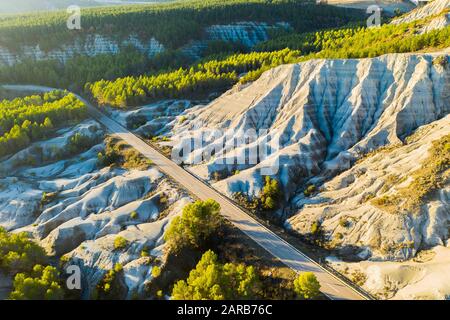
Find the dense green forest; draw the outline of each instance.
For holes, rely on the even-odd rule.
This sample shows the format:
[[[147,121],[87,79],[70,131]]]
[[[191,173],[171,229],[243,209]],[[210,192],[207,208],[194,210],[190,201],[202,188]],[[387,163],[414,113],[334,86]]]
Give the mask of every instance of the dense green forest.
[[[450,26],[440,30],[433,30],[424,34],[420,34],[420,30],[424,27],[426,20],[397,25],[387,24],[377,28],[366,28],[362,27],[327,30],[311,33],[286,35],[260,44],[254,49],[262,51],[267,51],[278,50],[282,48],[288,48],[296,50],[300,50],[305,59],[318,58],[356,58],[373,57],[388,53],[414,52],[426,48],[442,48],[450,46]]]
[[[15,233],[7,232],[4,228],[0,227],[0,271],[14,275],[13,290],[10,294],[9,298],[13,300],[41,300],[46,299],[50,300],[63,298],[64,294],[64,290],[61,284],[61,278],[58,270],[54,267],[49,265],[50,259],[46,254],[44,249],[32,240],[25,232]]]
[[[64,64],[58,61],[25,61],[10,67],[0,67],[0,83],[34,83],[80,91],[84,88],[88,94],[100,104],[121,107],[136,105],[163,98],[205,98],[212,92],[222,92],[239,81],[243,83],[257,79],[264,71],[284,63],[299,62],[314,58],[355,58],[372,57],[395,52],[412,52],[429,48],[439,48],[449,46],[450,27],[421,34],[420,30],[430,19],[426,19],[407,24],[397,25],[386,24],[377,28],[367,28],[359,26],[357,22],[344,28],[323,30],[309,32],[273,34],[273,39],[256,46],[257,52],[243,53],[231,53],[244,50],[238,46],[225,43],[215,43],[207,52],[212,55],[199,62],[194,62],[188,58],[179,50],[168,50],[151,59],[135,49],[128,48],[115,55],[107,54],[93,57],[79,56],[69,60]],[[247,8],[243,12],[253,6],[268,6],[288,15],[296,8],[302,8],[302,15],[314,9],[300,1],[275,1],[269,2],[255,0],[249,3],[239,0],[222,2],[210,1],[203,4],[197,1],[160,6],[132,8],[106,8],[86,12],[89,16],[96,17],[101,21],[115,18],[121,21],[123,15],[142,16],[157,14],[163,20],[168,16],[175,17],[188,16],[194,12],[204,12],[205,16],[193,16],[192,21],[200,21],[206,25],[217,19],[232,20],[235,8]],[[27,28],[33,32],[39,30],[39,26],[52,17],[57,20],[58,14],[32,16],[27,23],[20,23],[12,18],[0,19],[0,31],[9,26],[16,28]],[[331,9],[326,6],[314,6],[322,13],[311,18],[318,23],[305,29],[315,29],[353,20],[346,10],[342,12],[345,17],[338,15],[322,23],[321,15]],[[263,9],[258,9],[249,20],[272,16]],[[223,17],[217,16],[221,12],[227,12]],[[140,20],[133,20],[138,26]],[[170,29],[170,22],[166,28]]]
[[[121,77],[156,73],[162,70],[173,71],[181,67],[187,68],[194,63],[193,59],[177,48],[193,39],[202,37],[205,27],[215,23],[225,23],[239,21],[265,21],[270,23],[288,21],[295,30],[303,32],[360,23],[366,17],[363,11],[333,7],[312,5],[311,1],[286,0],[270,1],[257,0],[199,1],[195,0],[162,5],[128,6],[89,9],[82,12],[82,31],[70,31],[65,27],[66,13],[62,12],[27,14],[16,16],[0,16],[0,46],[19,51],[21,44],[37,45],[44,50],[59,47],[65,43],[72,42],[76,39],[82,41],[87,34],[100,33],[114,39],[123,38],[135,33],[142,40],[154,36],[165,45],[166,50],[154,57],[150,57],[133,47],[122,47],[118,54],[103,54],[95,56],[76,56],[63,63],[58,60],[35,61],[31,59],[22,61],[12,66],[0,65],[0,83],[32,83],[79,91],[85,83],[100,80],[112,80]],[[241,44],[222,41],[209,41],[202,55],[209,56],[246,52],[250,49]],[[279,36],[282,31],[271,30],[270,34],[274,37]]]
[[[287,49],[274,52],[256,52],[245,54],[235,54],[221,60],[216,59],[200,63],[188,69],[181,68],[175,71],[146,76],[120,78],[113,81],[102,80],[92,84],[87,83],[85,89],[100,105],[109,105],[117,107],[123,107],[131,105],[137,105],[157,99],[166,98],[196,97],[197,98],[206,97],[212,92],[225,90],[239,80],[239,74],[269,66],[292,62],[300,57],[299,52]]]
[[[31,142],[39,140],[46,137],[56,128],[62,127],[73,121],[84,119],[87,115],[87,107],[73,95],[62,91],[54,91],[48,93],[9,100],[4,100],[0,102],[0,157],[16,152],[28,146]]]
[[[140,104],[158,98],[188,98],[223,88],[224,89],[239,81],[243,83],[257,79],[263,71],[285,63],[299,62],[314,58],[354,58],[373,57],[388,53],[403,52],[412,52],[425,49],[448,47],[450,43],[450,26],[440,30],[434,30],[424,34],[419,34],[418,30],[423,26],[423,21],[400,25],[392,25],[388,24],[378,28],[365,28],[359,27],[287,36],[278,41],[274,40],[260,46],[265,50],[277,49],[281,46],[289,44],[288,40],[292,41],[292,46],[299,50],[293,50],[288,48],[278,51],[241,54],[236,54],[220,60],[218,59],[203,62],[189,69],[181,69],[175,72],[163,73],[151,76],[130,77],[122,78],[112,81],[103,80],[95,83],[86,85],[86,90],[101,104],[107,104],[117,107]],[[236,75],[248,72],[242,78]]]
[[[28,83],[46,85],[51,87],[66,88],[75,91],[77,91],[83,87],[85,83],[102,79],[106,79],[110,80],[127,75],[136,75],[151,71],[155,71],[154,64],[143,54],[132,48],[128,50],[124,50],[117,54],[104,54],[92,57],[86,56],[77,56],[69,60],[64,64],[57,60],[44,60],[40,61],[30,60],[26,60],[11,66],[0,66],[0,83]]]
[[[29,83],[67,89],[80,92],[86,83],[103,79],[110,80],[127,76],[158,73],[163,70],[172,71],[181,67],[186,68],[195,62],[194,58],[188,56],[180,50],[167,50],[151,58],[133,47],[129,47],[116,54],[102,54],[95,56],[84,56],[78,55],[64,63],[58,60],[46,60],[38,61],[30,59],[23,61],[12,66],[0,65],[0,83]],[[240,45],[223,41],[211,41],[204,53],[210,57],[225,56],[230,54],[248,50]]]
[[[22,44],[34,45],[39,44],[42,50],[47,50],[58,47],[75,39],[84,39],[87,34],[99,33],[116,38],[127,37],[131,34],[135,34],[144,40],[154,37],[168,48],[177,48],[193,39],[201,38],[205,27],[215,24],[221,24],[242,21],[255,21],[273,23],[282,21],[289,22],[296,32],[306,32],[324,28],[338,27],[354,21],[362,21],[366,15],[360,10],[321,5],[317,6],[313,0],[195,0],[193,1],[180,1],[168,4],[133,6],[124,6],[100,8],[91,8],[82,10],[81,19],[81,30],[69,30],[66,26],[68,15],[65,11],[49,13],[26,14],[0,17],[0,45],[13,49],[19,49]]]

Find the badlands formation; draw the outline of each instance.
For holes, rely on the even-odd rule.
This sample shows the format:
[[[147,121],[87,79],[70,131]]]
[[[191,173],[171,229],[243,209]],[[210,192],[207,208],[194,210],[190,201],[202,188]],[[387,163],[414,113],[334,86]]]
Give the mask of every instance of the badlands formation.
[[[275,214],[284,219],[286,227],[307,237],[313,223],[319,223],[327,246],[333,253],[328,262],[344,273],[363,275],[358,278],[365,289],[382,298],[443,298],[450,294],[446,279],[450,251],[448,247],[449,199],[448,170],[442,174],[448,179],[423,200],[419,211],[393,211],[374,204],[374,200],[396,194],[411,183],[412,178],[428,158],[433,145],[450,134],[450,103],[449,50],[435,53],[392,54],[370,59],[330,60],[316,60],[278,67],[264,73],[260,79],[248,85],[238,85],[207,105],[195,105],[188,101],[163,101],[129,111],[112,111],[111,116],[128,127],[133,124],[136,134],[169,135],[170,141],[161,142],[176,147],[191,135],[197,136],[211,128],[228,130],[237,137],[247,129],[265,130],[279,141],[268,158],[257,164],[219,164],[220,159],[244,153],[245,145],[230,153],[221,153],[222,137],[215,141],[205,140],[202,147],[194,152],[201,152],[213,144],[218,151],[213,158],[201,163],[188,163],[194,154],[186,154],[185,166],[230,196],[240,191],[251,197],[258,197],[264,182],[260,169],[278,163],[278,170],[273,175],[280,183],[284,197],[283,205]],[[123,264],[128,298],[141,291],[151,278],[151,268],[164,262],[162,235],[168,222],[191,198],[154,167],[144,170],[99,167],[96,154],[103,149],[104,130],[94,121],[86,121],[72,128],[61,130],[57,137],[34,145],[1,162],[0,196],[1,226],[13,231],[25,231],[34,236],[50,254],[61,256],[80,266],[88,277],[83,297],[88,297],[97,282],[117,263]],[[90,149],[70,159],[41,163],[39,159],[50,159],[66,146],[71,136],[78,132],[96,141]],[[15,164],[33,156],[37,164],[32,167],[21,166],[14,169]],[[114,241],[119,235],[127,240],[127,246],[121,250],[115,250]],[[303,192],[309,184],[314,184],[317,191],[308,197]],[[221,171],[225,178],[217,182],[212,179],[216,171]],[[143,250],[150,252],[150,257],[140,257]],[[37,149],[43,149],[40,158],[35,155]],[[49,200],[42,203],[44,191]],[[441,280],[442,286],[433,286]]]
[[[322,242],[330,251],[328,263],[347,275],[368,291],[382,298],[444,299],[450,296],[450,280],[448,274],[450,263],[449,231],[450,221],[449,151],[450,119],[450,49],[427,53],[390,54],[375,58],[338,60],[315,60],[282,66],[269,70],[253,83],[236,86],[208,104],[198,105],[189,101],[164,101],[127,111],[111,111],[111,117],[143,136],[166,135],[162,144],[179,149],[194,137],[203,139],[202,146],[183,156],[183,164],[188,170],[205,179],[230,197],[238,192],[257,198],[264,184],[263,168],[276,168],[271,176],[279,181],[284,198],[279,209],[273,214],[285,221],[285,227],[308,238],[314,225],[321,227]],[[35,144],[0,163],[0,225],[12,231],[24,231],[35,237],[48,252],[80,266],[87,277],[84,296],[88,298],[97,281],[118,262],[123,265],[128,298],[144,290],[145,283],[152,280],[151,268],[164,262],[162,234],[169,221],[192,199],[153,166],[146,169],[128,169],[120,167],[100,167],[96,155],[104,149],[104,130],[94,121],[86,121],[74,127],[61,130],[55,138]],[[51,161],[78,131],[95,141],[90,149],[71,158]],[[271,154],[257,163],[226,161],[247,153],[248,148],[261,143],[266,144]],[[241,145],[229,153],[224,142],[230,138],[240,140],[249,128],[263,134],[251,145]],[[428,6],[402,18],[414,20],[423,14],[430,16],[449,6],[448,0],[436,0]],[[428,186],[432,186],[417,204],[408,205],[422,185]],[[119,251],[113,244],[118,236],[127,240],[127,245]],[[215,154],[199,163],[194,161],[198,155],[211,153],[212,148]],[[206,138],[211,129],[217,133],[214,140]],[[32,158],[35,164],[30,168],[23,160]],[[439,28],[447,24],[439,21],[429,28]],[[315,185],[315,192],[304,192],[309,185]],[[144,249],[150,256],[140,256]],[[444,150],[436,155],[435,149]]]
[[[202,146],[184,157],[192,172],[206,179],[231,197],[238,191],[256,198],[265,183],[260,169],[278,165],[278,171],[273,175],[281,184],[285,205],[276,213],[286,220],[285,226],[307,237],[314,223],[319,223],[328,245],[344,259],[378,261],[397,261],[399,267],[422,251],[435,247],[443,249],[434,258],[448,260],[448,244],[450,216],[448,170],[442,173],[444,183],[423,200],[418,210],[388,210],[373,203],[376,199],[391,195],[412,183],[413,175],[428,161],[434,141],[443,141],[450,133],[450,92],[449,49],[440,52],[424,54],[390,54],[376,58],[340,60],[313,60],[298,64],[284,65],[268,71],[252,84],[235,87],[208,105],[198,106],[183,113],[183,121],[170,121],[167,131],[171,136],[173,147],[179,149],[193,137],[203,137]],[[420,268],[410,269],[418,271],[397,286],[387,286],[395,277],[390,271],[396,268],[383,270],[376,287],[361,284],[369,291],[382,297],[379,288],[389,287],[392,292],[385,297],[413,297],[440,298],[450,294],[448,285],[438,292],[430,292],[433,283],[423,279],[427,273]],[[253,145],[240,145],[232,152],[226,152],[225,135],[239,140],[247,129],[266,130],[260,141],[270,136],[280,145],[273,145],[273,153],[258,164],[227,162],[227,158],[243,155]],[[215,149],[215,156],[200,163],[191,163],[199,153],[208,153],[211,148]],[[419,293],[406,288],[418,279],[424,280]],[[317,192],[309,197],[304,194],[305,187],[315,184]],[[204,138],[211,129],[221,129],[214,140]],[[215,172],[219,172],[223,180],[214,182]],[[394,295],[401,289],[409,295]]]
[[[428,158],[433,142],[450,134],[450,104],[449,51],[423,54],[393,54],[371,59],[349,60],[314,60],[302,63],[282,66],[268,71],[254,83],[235,87],[207,105],[195,105],[188,101],[163,101],[129,111],[112,111],[111,116],[128,127],[140,119],[134,129],[137,134],[168,135],[171,141],[162,143],[177,147],[190,135],[199,135],[210,128],[229,130],[237,137],[246,129],[265,130],[280,142],[273,154],[257,165],[247,164],[231,165],[219,164],[219,159],[236,155],[218,152],[210,161],[189,165],[189,154],[185,163],[188,169],[211,182],[216,187],[231,196],[236,192],[243,192],[251,197],[258,196],[264,183],[260,168],[279,163],[279,169],[272,177],[279,179],[285,199],[282,207],[275,214],[286,220],[286,227],[304,235],[309,235],[313,223],[319,222],[328,247],[334,251],[328,262],[344,273],[363,275],[365,289],[383,298],[442,298],[450,293],[445,281],[450,253],[448,246],[449,205],[450,200],[448,180],[424,200],[419,212],[390,212],[373,204],[373,200],[388,195],[393,195],[411,182],[411,177]],[[162,234],[168,222],[191,198],[153,167],[143,170],[116,168],[101,168],[97,162],[97,153],[104,149],[103,130],[95,121],[86,121],[75,127],[61,130],[56,138],[36,144],[1,162],[0,196],[1,226],[13,231],[25,231],[34,236],[50,254],[61,256],[80,266],[88,277],[83,297],[88,297],[97,282],[117,263],[123,264],[129,297],[144,290],[145,283],[151,280],[151,269],[156,264],[164,263]],[[15,164],[35,155],[37,149],[42,149],[42,158],[50,159],[66,146],[71,136],[78,132],[98,141],[88,150],[70,159],[42,163],[36,157],[37,165],[14,168]],[[114,241],[120,235],[129,243],[122,251],[114,249]],[[317,192],[308,197],[302,192],[310,184],[317,186]],[[217,182],[212,180],[215,171],[225,172],[225,178]],[[202,151],[218,141],[204,141]],[[153,258],[141,257],[142,250],[148,251]],[[241,154],[247,146],[242,146],[234,151]],[[42,203],[44,191],[50,200]],[[443,286],[432,286],[437,281],[441,281]],[[136,211],[137,217],[132,218],[130,213]],[[425,262],[417,258],[426,255]]]
[[[24,231],[32,235],[51,255],[64,256],[65,261],[80,266],[83,274],[83,297],[88,298],[105,273],[119,263],[123,266],[125,283],[129,298],[144,291],[146,283],[152,280],[151,271],[154,266],[164,262],[164,245],[162,237],[168,223],[191,199],[185,192],[176,186],[154,167],[143,170],[108,167],[102,168],[98,163],[97,154],[104,149],[103,137],[105,133],[98,123],[91,121],[86,121],[74,127],[61,130],[55,138],[35,144],[0,163],[2,170],[0,181],[0,225],[14,232]],[[65,149],[71,137],[77,133],[90,137],[95,142],[90,149],[69,159],[41,163],[40,159],[53,159],[58,152]],[[127,242],[126,247],[119,250],[113,245],[117,237],[123,237]],[[36,164],[31,167],[17,165],[21,160],[33,158]],[[37,157],[35,152],[42,149],[42,157]],[[148,256],[141,256],[142,251],[148,252]]]
[[[442,118],[450,112],[450,78],[447,64],[437,63],[442,59],[448,61],[448,50],[439,53],[425,54],[392,54],[370,59],[326,60],[311,60],[303,63],[280,66],[264,73],[260,79],[247,86],[235,87],[208,105],[190,109],[183,114],[185,121],[172,121],[169,126],[173,134],[172,138],[174,147],[181,150],[185,139],[202,136],[202,133],[210,129],[224,129],[218,133],[232,133],[231,138],[239,139],[246,130],[253,129],[257,132],[264,130],[272,137],[275,152],[256,166],[248,163],[228,165],[226,159],[244,152],[250,145],[242,145],[231,154],[225,152],[218,141],[222,142],[223,136],[210,140],[204,139],[201,150],[197,149],[192,153],[206,152],[213,143],[217,151],[212,160],[192,166],[191,171],[210,179],[215,171],[225,171],[229,176],[238,168],[239,173],[217,183],[217,187],[230,195],[236,192],[243,192],[253,196],[258,195],[263,185],[260,168],[280,164],[276,176],[280,180],[287,201],[293,198],[309,182],[319,184],[348,168],[362,155],[385,145],[400,143],[417,128]],[[191,157],[185,156],[185,164],[189,162]]]

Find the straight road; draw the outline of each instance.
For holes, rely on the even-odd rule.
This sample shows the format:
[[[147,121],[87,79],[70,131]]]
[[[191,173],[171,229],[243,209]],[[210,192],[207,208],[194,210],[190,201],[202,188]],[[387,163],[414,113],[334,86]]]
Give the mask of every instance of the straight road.
[[[257,221],[227,198],[207,184],[197,178],[160,153],[141,139],[91,105],[89,102],[78,96],[78,98],[88,106],[91,116],[105,126],[109,132],[122,139],[149,159],[167,175],[200,199],[204,200],[213,199],[220,204],[223,216],[272,255],[296,272],[302,272],[309,271],[315,274],[321,285],[321,292],[331,299],[342,300],[362,300],[367,298],[314,261]],[[18,86],[3,86],[7,89],[26,91],[49,91],[54,89],[45,87],[31,86]]]

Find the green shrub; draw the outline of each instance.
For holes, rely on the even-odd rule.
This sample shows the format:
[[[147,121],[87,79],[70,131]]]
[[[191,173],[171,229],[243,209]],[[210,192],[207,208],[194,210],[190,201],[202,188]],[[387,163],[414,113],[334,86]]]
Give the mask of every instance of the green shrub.
[[[136,211],[132,211],[134,212],[131,212],[130,217],[131,219],[136,220],[139,216],[137,212]]]
[[[273,210],[277,208],[281,199],[281,194],[279,184],[277,180],[270,177],[271,176],[266,176],[265,179],[265,184],[262,190],[260,197],[262,208],[265,210]]]
[[[347,219],[348,218],[343,217],[339,219],[339,225],[344,228],[345,228],[349,227],[350,223]]]
[[[24,233],[9,233],[4,229],[0,227],[0,268],[7,272],[30,272],[36,264],[40,264],[45,265],[48,260],[43,248],[28,238],[28,236]]]
[[[219,263],[216,254],[210,250],[205,252],[194,270],[191,271],[187,280],[181,280],[176,283],[172,292],[172,299],[177,300],[203,300],[254,299],[260,291],[261,284],[258,276],[255,270],[252,266],[246,266],[243,264],[235,264],[231,263],[223,264]]]
[[[49,193],[44,192],[42,195],[40,203],[42,207],[43,206],[52,202],[53,201],[54,201],[58,194],[57,192]]]
[[[304,189],[304,194],[306,197],[310,197],[316,190],[316,186],[312,184],[310,184],[310,186],[309,184],[305,190]]]
[[[311,239],[318,245],[321,245],[324,237],[324,232],[322,227],[320,221],[316,221],[312,223],[310,230]]]
[[[359,286],[363,286],[365,283],[367,279],[367,277],[365,274],[358,270],[354,270],[351,276],[351,280]]]
[[[10,298],[14,300],[60,300],[64,298],[64,291],[60,283],[58,271],[54,267],[50,266],[45,267],[41,265],[35,265],[30,274],[22,273],[16,274],[13,283],[13,290],[10,295]]]
[[[312,235],[316,235],[320,232],[321,228],[321,226],[319,222],[316,221],[311,225],[310,232]]]
[[[185,116],[181,116],[179,119],[179,123],[182,124],[189,119]]]
[[[85,151],[92,147],[97,141],[97,137],[92,137],[78,133],[75,133],[75,134],[71,136],[69,141],[66,147],[64,152],[64,156],[68,156],[77,154]]]
[[[256,214],[258,209],[261,205],[260,204],[260,199],[257,199],[256,197],[252,199],[248,196],[247,195],[242,193],[243,192],[237,192],[232,194],[232,196],[235,201],[248,210]]]
[[[449,63],[448,58],[446,55],[442,55],[433,59],[433,64],[441,66],[444,68],[446,68],[447,67]]]
[[[184,207],[181,215],[174,218],[163,236],[170,249],[176,251],[185,246],[191,246],[197,248],[201,247],[209,237],[217,231],[222,222],[222,217],[220,214],[220,205],[215,201],[211,199],[204,201],[197,201],[194,203],[189,204]]]
[[[114,243],[114,249],[117,250],[121,250],[125,248],[128,244],[128,241],[124,238],[120,236],[119,236],[115,238]]]
[[[300,299],[314,299],[320,295],[320,284],[317,279],[313,272],[301,272],[294,281],[294,290],[297,295]]]
[[[98,164],[102,167],[110,166],[119,162],[120,158],[120,155],[114,150],[109,150],[111,151],[99,152],[97,157],[98,159]]]
[[[121,281],[123,277],[123,268],[120,263],[116,263],[113,268],[106,273],[101,280],[97,285],[93,294],[93,299],[106,300],[112,300],[123,299],[124,291],[122,286]]]
[[[153,266],[152,269],[152,277],[155,278],[159,277],[161,274],[161,268],[157,266]]]
[[[114,272],[118,273],[122,271],[123,269],[123,268],[122,264],[118,263],[117,262],[114,266]]]

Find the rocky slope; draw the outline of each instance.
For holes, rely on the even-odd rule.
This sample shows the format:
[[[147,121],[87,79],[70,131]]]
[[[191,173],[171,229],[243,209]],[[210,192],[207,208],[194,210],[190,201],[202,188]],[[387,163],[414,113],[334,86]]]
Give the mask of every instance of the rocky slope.
[[[435,175],[423,174],[425,164],[436,162],[431,149],[450,135],[450,86],[449,49],[442,52],[423,54],[392,54],[370,59],[350,60],[314,60],[298,64],[280,66],[263,74],[260,79],[249,85],[234,88],[208,105],[191,108],[167,125],[174,149],[179,149],[194,137],[203,138],[203,143],[182,158],[192,172],[209,180],[219,189],[231,196],[236,192],[242,192],[251,196],[259,196],[264,183],[262,168],[274,166],[279,170],[271,175],[280,181],[286,207],[277,213],[287,218],[286,227],[308,237],[312,237],[313,224],[318,224],[323,244],[347,260],[381,261],[376,265],[382,268],[382,261],[398,261],[396,266],[403,266],[402,261],[411,259],[425,249],[448,245],[450,218],[450,195],[448,159],[443,162],[447,169]],[[412,288],[414,276],[394,285],[388,281],[395,279],[394,268],[387,268],[376,285],[364,287],[371,292],[386,298],[418,298],[433,285],[425,279],[420,286],[421,290]],[[248,155],[248,150],[260,142],[273,145],[272,155],[257,164],[238,164],[234,161],[237,156]],[[256,142],[242,145],[229,152],[224,141],[227,136],[240,141],[247,129],[268,130]],[[441,182],[424,197],[413,210],[400,199],[414,199],[421,189],[411,186],[434,179]],[[439,294],[427,292],[427,297],[440,298],[450,293],[447,286],[440,286]],[[199,164],[193,161],[200,154],[211,154],[211,149],[215,149],[214,155]],[[390,196],[400,200],[399,205],[384,205],[383,200]],[[315,185],[317,190],[308,196],[303,192],[309,184]],[[215,172],[220,172],[221,181],[214,183]],[[427,275],[436,267],[426,266]],[[263,140],[270,135],[274,137],[270,143]],[[363,268],[359,267],[358,271],[368,277]],[[210,139],[210,131],[214,130],[214,139]],[[447,264],[437,261],[441,268]],[[438,272],[433,279],[441,277]]]
[[[413,22],[414,21],[439,15],[445,10],[450,8],[450,0],[435,0],[430,2],[422,7],[420,7],[392,21],[392,23],[397,24]]]
[[[430,152],[435,142],[450,134],[450,114],[443,118],[421,128],[412,136],[407,144],[395,146],[378,152],[365,158],[349,169],[324,184],[313,197],[299,196],[293,200],[295,205],[302,208],[299,212],[288,220],[287,226],[303,234],[309,234],[313,223],[319,222],[330,247],[336,248],[344,256],[364,260],[368,259],[376,261],[388,260],[399,261],[413,258],[419,250],[447,244],[449,236],[450,214],[450,191],[448,163],[446,173],[444,169],[443,184],[425,198],[417,210],[405,210],[400,206],[391,209],[378,204],[378,199],[398,194],[403,188],[407,188],[409,197],[413,198],[418,190],[408,189],[422,167],[437,159],[430,159]],[[428,174],[422,179],[436,179],[433,175]]]
[[[448,270],[450,263],[450,248],[443,246],[437,246],[431,249],[422,251],[414,259],[403,262],[388,262],[366,261],[351,263],[345,263],[335,257],[329,257],[328,261],[334,268],[347,275],[352,279],[357,279],[360,285],[365,289],[381,299],[410,300],[416,299],[425,300],[448,300],[450,293],[450,280]]]
[[[184,205],[190,201],[190,197],[175,185],[154,167],[144,170],[115,167],[100,167],[97,161],[97,154],[105,148],[102,142],[104,131],[95,121],[87,121],[74,127],[61,130],[55,138],[37,143],[5,160],[0,163],[2,171],[0,178],[0,225],[14,232],[25,231],[31,235],[52,255],[59,257],[63,255],[67,265],[77,264],[82,270],[83,297],[88,298],[105,273],[119,263],[123,266],[125,283],[129,298],[143,292],[146,283],[152,280],[151,271],[154,265],[164,263],[163,244],[162,236],[165,228],[172,217],[180,212]],[[60,150],[66,149],[71,136],[77,133],[87,136],[99,142],[86,151],[71,157],[56,160]],[[115,248],[114,241],[119,236],[125,239],[127,244],[124,248]],[[33,166],[27,166],[22,159],[35,159]],[[42,158],[35,155],[37,149],[42,150]],[[146,256],[141,256],[142,251],[148,252]],[[41,158],[54,160],[40,161]]]
[[[185,121],[172,122],[173,142],[175,149],[181,149],[185,142],[195,136],[204,138],[203,145],[184,157],[184,163],[191,163],[196,155],[209,152],[213,146],[216,151],[213,158],[192,166],[191,170],[204,178],[211,178],[216,171],[225,172],[225,176],[230,175],[238,168],[239,173],[217,183],[218,187],[230,195],[238,191],[257,196],[262,186],[261,167],[273,167],[279,170],[275,175],[281,182],[286,200],[298,192],[302,192],[308,180],[320,174],[324,175],[320,181],[311,181],[318,184],[339,172],[350,168],[352,164],[360,155],[385,145],[398,143],[420,126],[442,118],[450,111],[449,86],[448,51],[431,54],[393,54],[371,59],[337,60],[314,60],[298,64],[280,66],[267,72],[258,80],[247,86],[234,88],[208,105],[187,111],[183,116]],[[261,142],[270,135],[273,152],[271,156],[257,164],[231,164],[237,153],[242,155],[251,145],[243,145],[227,153],[222,141],[226,136],[241,140],[247,129],[268,131],[259,138]],[[212,129],[221,129],[213,139],[207,139],[207,133]]]
[[[444,28],[450,24],[450,0],[434,0],[422,7],[420,7],[392,21],[392,24],[396,24],[407,23],[426,18],[429,20],[422,29],[420,33],[425,33],[429,32],[433,30],[438,30]]]

